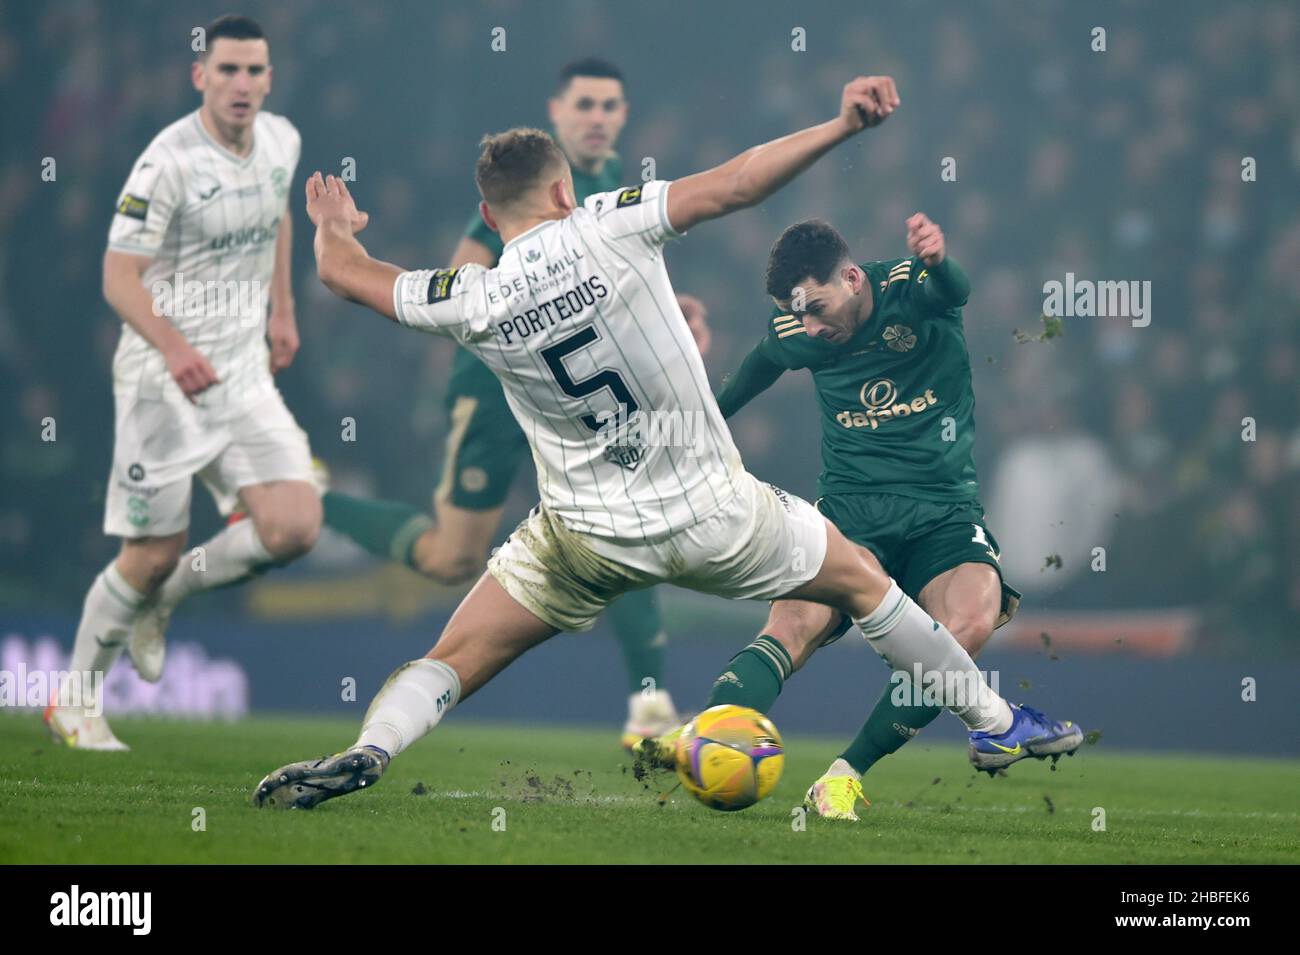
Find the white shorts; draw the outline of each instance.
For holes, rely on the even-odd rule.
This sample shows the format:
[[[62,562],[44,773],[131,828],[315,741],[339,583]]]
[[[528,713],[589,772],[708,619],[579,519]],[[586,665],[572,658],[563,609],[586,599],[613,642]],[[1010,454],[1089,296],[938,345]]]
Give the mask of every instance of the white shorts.
[[[226,517],[236,506],[241,487],[279,480],[312,481],[311,455],[307,438],[285,405],[277,389],[272,389],[236,417],[214,421],[205,410],[162,400],[117,395],[114,457],[108,484],[104,525],[105,534],[128,538],[170,535],[188,528],[193,476],[198,475],[209,489],[221,514]]]
[[[734,599],[777,599],[813,579],[821,568],[827,545],[826,520],[810,503],[743,473],[738,494],[714,514],[664,540],[653,543],[620,542],[574,531],[564,526],[543,504],[533,510],[488,562],[488,570],[516,601],[549,625],[563,631],[588,631],[606,605],[626,591],[666,583]]]

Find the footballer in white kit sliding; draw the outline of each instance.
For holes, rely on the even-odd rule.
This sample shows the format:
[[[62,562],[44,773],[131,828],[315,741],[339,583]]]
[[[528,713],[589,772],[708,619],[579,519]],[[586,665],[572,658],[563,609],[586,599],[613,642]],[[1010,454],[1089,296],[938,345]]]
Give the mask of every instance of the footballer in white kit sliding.
[[[872,554],[848,541],[809,504],[746,473],[716,402],[666,271],[663,246],[697,224],[761,202],[835,146],[888,117],[900,101],[890,77],[858,77],[845,86],[836,118],[749,150],[713,169],[671,182],[657,181],[591,196],[577,207],[569,166],[551,138],[539,130],[517,129],[485,138],[476,169],[483,219],[500,233],[505,247],[497,267],[408,271],[370,258],[355,236],[368,222],[340,180],[313,175],[307,182],[308,214],[317,229],[315,248],[320,279],[331,289],[409,327],[453,337],[474,353],[501,379],[509,404],[529,441],[537,469],[541,502],[493,556],[484,575],[457,609],[428,657],[401,666],[375,696],[355,746],[332,757],[287,765],[265,776],[253,794],[256,805],[305,808],[373,784],[394,756],[434,727],[445,713],[525,651],[561,631],[589,629],[605,604],[628,590],[665,582],[735,599],[795,597],[831,604],[852,618],[895,669],[959,674],[984,690],[957,714],[974,731],[1004,732],[1012,723],[1011,710],[987,687],[964,649],[890,580]],[[686,417],[695,427],[663,425]]]
[[[44,716],[55,737],[78,749],[123,750],[102,714],[99,684],[126,646],[143,678],[156,681],[162,674],[165,626],[176,604],[192,592],[230,583],[309,551],[318,536],[322,513],[308,443],[274,385],[273,373],[289,365],[298,347],[290,274],[291,230],[288,196],[300,150],[300,135],[287,119],[260,110],[272,83],[268,41],[255,21],[227,15],[209,25],[191,75],[203,105],[161,131],[139,157],[117,202],[104,261],[104,294],[125,325],[113,362],[115,445],[106,498],[105,533],[123,538],[121,551],[89,588],[77,632],[69,671],[82,675],[80,693],[61,692]],[[252,519],[232,524],[194,551],[184,554],[194,476],[206,483],[224,516],[240,503]]]

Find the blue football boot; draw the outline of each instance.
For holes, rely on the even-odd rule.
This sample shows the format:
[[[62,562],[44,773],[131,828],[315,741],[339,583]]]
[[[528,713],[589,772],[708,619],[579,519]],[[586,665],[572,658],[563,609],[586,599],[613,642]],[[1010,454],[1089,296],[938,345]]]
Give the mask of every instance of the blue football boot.
[[[1029,706],[1009,703],[1013,716],[1012,726],[1004,733],[995,735],[983,732],[970,732],[969,758],[977,770],[987,771],[992,777],[997,770],[1027,757],[1045,758],[1051,756],[1054,763],[1062,754],[1072,754],[1083,742],[1083,731],[1071,721],[1055,721]]]

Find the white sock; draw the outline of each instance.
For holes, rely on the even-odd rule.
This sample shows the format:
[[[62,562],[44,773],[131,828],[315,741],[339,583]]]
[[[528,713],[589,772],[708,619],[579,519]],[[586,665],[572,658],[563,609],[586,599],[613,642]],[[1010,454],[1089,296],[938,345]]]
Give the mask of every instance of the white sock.
[[[263,544],[251,519],[243,519],[224,529],[202,545],[183,554],[177,566],[161,587],[158,597],[161,603],[174,607],[188,596],[198,591],[230,584],[250,575],[259,567],[273,561],[272,556]]]
[[[459,701],[460,681],[455,671],[443,662],[423,658],[402,665],[389,678],[373,700],[364,718],[356,746],[377,746],[393,757],[432,730],[446,713]]]
[[[105,677],[126,647],[130,630],[138,611],[147,598],[134,589],[122,576],[113,562],[98,575],[87,593],[75,639],[69,670],[74,674],[99,671]],[[82,703],[86,710],[96,709],[99,701],[93,699],[94,681],[82,686]]]
[[[910,679],[917,664],[925,674],[940,674],[945,684],[959,680],[963,686],[977,686],[976,699],[967,705],[949,705],[948,709],[966,724],[969,730],[999,734],[1009,729],[1012,723],[1012,714],[1008,704],[987,685],[972,659],[949,632],[926,613],[891,580],[891,587],[882,601],[867,617],[855,621],[872,647],[894,670],[903,672]]]
[[[860,780],[861,774],[852,767],[848,762],[841,757],[835,760],[824,775],[828,777],[850,776],[856,779]]]

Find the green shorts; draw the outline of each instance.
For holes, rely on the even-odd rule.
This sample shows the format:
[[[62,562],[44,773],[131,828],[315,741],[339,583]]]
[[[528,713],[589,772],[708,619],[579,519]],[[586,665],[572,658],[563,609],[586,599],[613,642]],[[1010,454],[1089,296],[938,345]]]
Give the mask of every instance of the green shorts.
[[[994,628],[1004,625],[1014,616],[1022,595],[1004,581],[999,560],[1000,552],[996,539],[985,523],[983,508],[977,501],[937,502],[884,493],[831,494],[816,501],[817,507],[848,539],[870,550],[909,597],[919,602],[921,590],[937,576],[961,564],[971,562],[988,564],[997,570],[1002,586],[1002,608]],[[830,643],[848,629],[848,621],[826,640]]]
[[[501,384],[487,366],[464,348],[456,350],[446,398],[450,422],[440,483],[435,492],[435,498],[463,509],[477,511],[489,510],[502,506],[522,464],[530,459],[528,443],[509,408]]]

